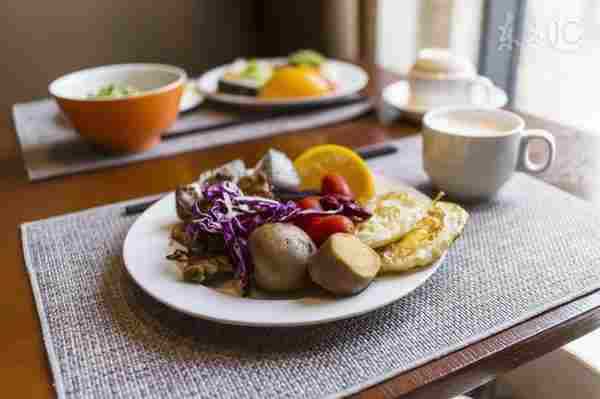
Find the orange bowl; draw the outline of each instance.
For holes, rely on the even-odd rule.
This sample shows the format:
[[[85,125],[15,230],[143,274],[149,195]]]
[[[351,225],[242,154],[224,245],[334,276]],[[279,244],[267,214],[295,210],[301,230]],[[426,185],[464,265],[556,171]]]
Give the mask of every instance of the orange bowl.
[[[160,142],[160,136],[175,120],[178,113],[180,100],[187,77],[185,71],[173,66],[158,64],[119,64],[86,69],[71,73],[57,79],[49,85],[49,92],[80,135],[93,144],[105,150],[113,152],[136,152],[148,150]],[[99,89],[111,84],[135,87],[140,93],[118,98],[101,98],[89,97],[93,93],[97,93]]]

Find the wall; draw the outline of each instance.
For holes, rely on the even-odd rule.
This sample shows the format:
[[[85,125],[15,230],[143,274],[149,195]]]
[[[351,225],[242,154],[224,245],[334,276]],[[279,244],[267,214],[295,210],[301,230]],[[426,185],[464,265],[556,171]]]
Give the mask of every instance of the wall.
[[[350,59],[357,59],[359,55],[359,0],[298,0],[294,1],[270,0],[259,0],[257,3],[261,29],[260,44],[260,54],[266,56],[285,55],[292,51],[303,48],[311,48],[324,52],[327,56]]]
[[[2,91],[0,95],[0,106],[8,113],[8,107],[15,102],[46,96],[48,82],[69,71],[96,65],[134,61],[171,63],[186,68],[190,74],[195,75],[209,67],[255,51],[256,41],[253,1],[223,0],[181,0],[175,1],[119,0],[5,0],[0,3],[0,74],[2,78]]]

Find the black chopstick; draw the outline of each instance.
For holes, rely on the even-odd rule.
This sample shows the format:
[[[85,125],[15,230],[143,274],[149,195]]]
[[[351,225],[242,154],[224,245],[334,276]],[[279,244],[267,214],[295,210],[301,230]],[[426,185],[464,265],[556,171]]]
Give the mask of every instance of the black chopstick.
[[[147,209],[159,200],[156,199],[139,203],[132,205],[127,205],[125,208],[125,215],[132,215],[144,212]]]
[[[396,153],[399,150],[395,146],[389,145],[379,145],[377,146],[371,146],[360,149],[360,148],[355,151],[365,160]]]
[[[382,156],[396,153],[398,150],[395,146],[389,145],[379,145],[377,146],[371,146],[357,149],[356,152],[364,159],[370,159]],[[143,212],[159,200],[156,199],[151,200],[131,205],[127,205],[125,208],[125,215],[129,216]],[[302,192],[280,191],[280,194],[287,199],[297,199],[302,198],[308,195],[315,195],[317,192],[310,191]]]

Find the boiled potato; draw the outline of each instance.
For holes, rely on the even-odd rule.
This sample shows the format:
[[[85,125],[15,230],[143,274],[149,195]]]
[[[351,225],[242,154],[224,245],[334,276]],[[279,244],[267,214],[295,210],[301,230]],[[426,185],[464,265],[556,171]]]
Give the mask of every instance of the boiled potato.
[[[319,249],[316,254],[312,257],[308,267],[310,277],[317,284],[328,291],[338,295],[351,295],[359,293],[369,285],[378,273],[381,266],[380,257],[375,251],[352,234],[336,233],[331,236]]]
[[[295,290],[303,287],[306,281],[308,260],[316,250],[315,245],[307,234],[295,225],[280,223],[262,225],[251,233],[249,240],[249,247],[255,267],[255,279],[258,287],[265,290],[282,292]]]

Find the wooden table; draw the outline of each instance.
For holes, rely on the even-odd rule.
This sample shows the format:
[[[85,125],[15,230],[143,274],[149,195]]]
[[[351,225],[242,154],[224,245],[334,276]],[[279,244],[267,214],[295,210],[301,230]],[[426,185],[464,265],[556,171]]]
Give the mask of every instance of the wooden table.
[[[215,166],[238,156],[251,164],[272,145],[294,156],[310,146],[326,143],[336,143],[353,147],[376,143],[418,132],[418,127],[398,122],[386,127],[382,126],[374,115],[334,126],[180,155],[167,159],[148,161],[114,169],[53,179],[45,182],[31,183],[27,181],[14,132],[7,115],[6,122],[0,126],[0,190],[2,205],[0,209],[0,235],[3,239],[2,268],[0,283],[0,302],[3,324],[0,330],[0,379],[5,397],[55,397],[30,285],[24,268],[19,229],[20,223],[174,189],[179,184],[191,181],[201,170]],[[411,398],[443,398],[466,392],[493,380],[495,376],[543,355],[600,326],[600,292],[596,292],[559,307],[459,351],[406,373],[356,395],[362,398],[395,398],[404,395]],[[600,146],[600,137],[526,115],[529,127],[542,127],[556,134],[559,152],[556,166],[540,178],[595,203],[600,203],[600,181],[597,157]],[[397,79],[396,75],[371,67],[372,79],[369,89],[371,93],[378,93],[384,85]]]

